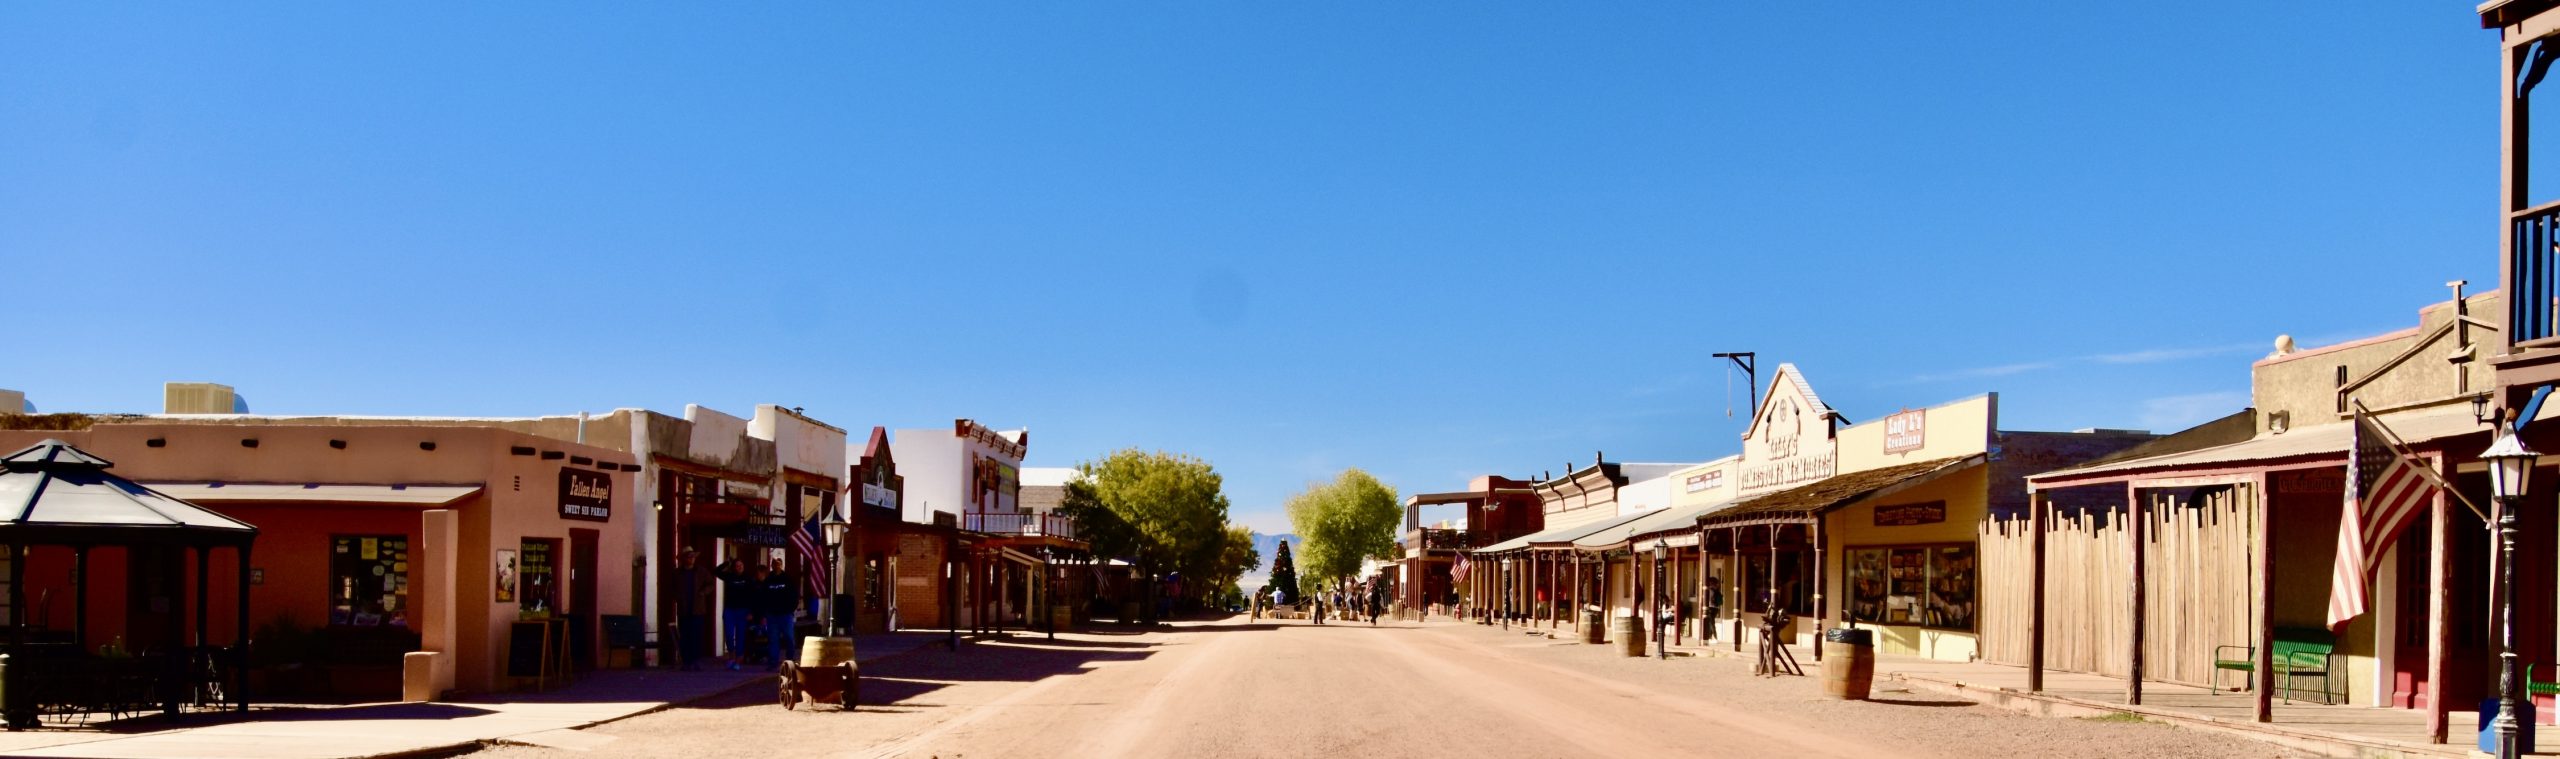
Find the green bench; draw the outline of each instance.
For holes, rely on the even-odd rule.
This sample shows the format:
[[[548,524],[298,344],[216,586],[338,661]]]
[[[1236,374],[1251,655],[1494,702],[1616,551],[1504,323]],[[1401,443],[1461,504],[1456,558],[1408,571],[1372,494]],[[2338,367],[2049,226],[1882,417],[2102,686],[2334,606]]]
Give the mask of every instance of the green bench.
[[[2330,631],[2314,628],[2278,628],[2276,632],[2272,653],[2278,693],[2289,703],[2293,695],[2306,691],[2294,685],[2299,678],[2320,678],[2318,693],[2322,704],[2335,704],[2345,700],[2344,678],[2346,674],[2345,655],[2337,652],[2335,636]],[[2208,692],[2217,694],[2221,691],[2220,676],[2223,671],[2253,673],[2255,668],[2255,647],[2242,645],[2217,646],[2214,655],[2214,678]],[[2244,678],[2244,690],[2254,687],[2255,677]]]

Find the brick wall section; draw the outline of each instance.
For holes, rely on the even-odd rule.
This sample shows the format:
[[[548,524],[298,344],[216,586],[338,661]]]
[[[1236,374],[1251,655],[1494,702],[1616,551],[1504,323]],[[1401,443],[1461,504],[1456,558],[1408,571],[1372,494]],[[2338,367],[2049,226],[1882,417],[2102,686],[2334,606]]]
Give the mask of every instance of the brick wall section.
[[[942,574],[945,551],[944,541],[936,536],[915,534],[901,534],[898,540],[898,577],[895,582],[898,612],[901,625],[907,629],[938,628],[947,625],[942,612],[944,603]]]

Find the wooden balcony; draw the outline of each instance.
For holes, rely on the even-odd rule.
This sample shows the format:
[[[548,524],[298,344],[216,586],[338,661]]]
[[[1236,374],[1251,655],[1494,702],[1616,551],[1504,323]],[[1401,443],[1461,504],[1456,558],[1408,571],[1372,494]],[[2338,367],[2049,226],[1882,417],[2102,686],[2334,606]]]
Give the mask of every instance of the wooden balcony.
[[[1074,520],[1063,516],[1028,512],[971,512],[964,514],[962,529],[985,534],[1016,537],[1049,537],[1067,540],[1077,540]]]

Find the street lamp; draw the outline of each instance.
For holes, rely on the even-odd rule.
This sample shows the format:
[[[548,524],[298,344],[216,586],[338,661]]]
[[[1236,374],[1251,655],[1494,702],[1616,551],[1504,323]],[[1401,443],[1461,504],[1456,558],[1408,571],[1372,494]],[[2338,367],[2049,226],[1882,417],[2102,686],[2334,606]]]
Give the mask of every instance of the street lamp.
[[[1507,556],[1501,560],[1501,595],[1500,610],[1501,622],[1503,629],[1508,630],[1512,610],[1512,600],[1513,584],[1512,571],[1513,559]]]
[[[820,525],[826,550],[827,585],[829,596],[825,605],[828,613],[826,628],[829,637],[836,637],[836,619],[841,615],[837,606],[841,595],[839,569],[840,554],[849,523],[843,519],[838,509],[828,506],[826,514]]]
[[[1661,600],[1664,596],[1665,569],[1664,564],[1669,551],[1667,540],[1658,538],[1652,549],[1654,576],[1652,588],[1652,599],[1647,600],[1653,607],[1653,623],[1658,660],[1667,660],[1667,637],[1664,633],[1664,617]]]
[[[2500,430],[2500,436],[2481,456],[2489,468],[2492,493],[2498,506],[2497,521],[2500,569],[2496,589],[2499,600],[2500,650],[2499,711],[2492,723],[2495,736],[2495,756],[2499,759],[2513,759],[2520,756],[2517,694],[2516,643],[2513,588],[2518,503],[2526,492],[2537,454],[2523,444],[2513,430]]]

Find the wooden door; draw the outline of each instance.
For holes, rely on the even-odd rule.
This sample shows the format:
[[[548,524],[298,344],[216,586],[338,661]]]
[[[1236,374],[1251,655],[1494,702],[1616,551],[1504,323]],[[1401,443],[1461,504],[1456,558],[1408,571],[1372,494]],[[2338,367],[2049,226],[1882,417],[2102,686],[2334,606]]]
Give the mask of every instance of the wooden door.
[[[570,529],[570,562],[568,582],[569,594],[567,609],[573,620],[572,660],[579,669],[592,669],[595,665],[599,632],[598,619],[598,572],[597,551],[599,531],[591,529]]]

